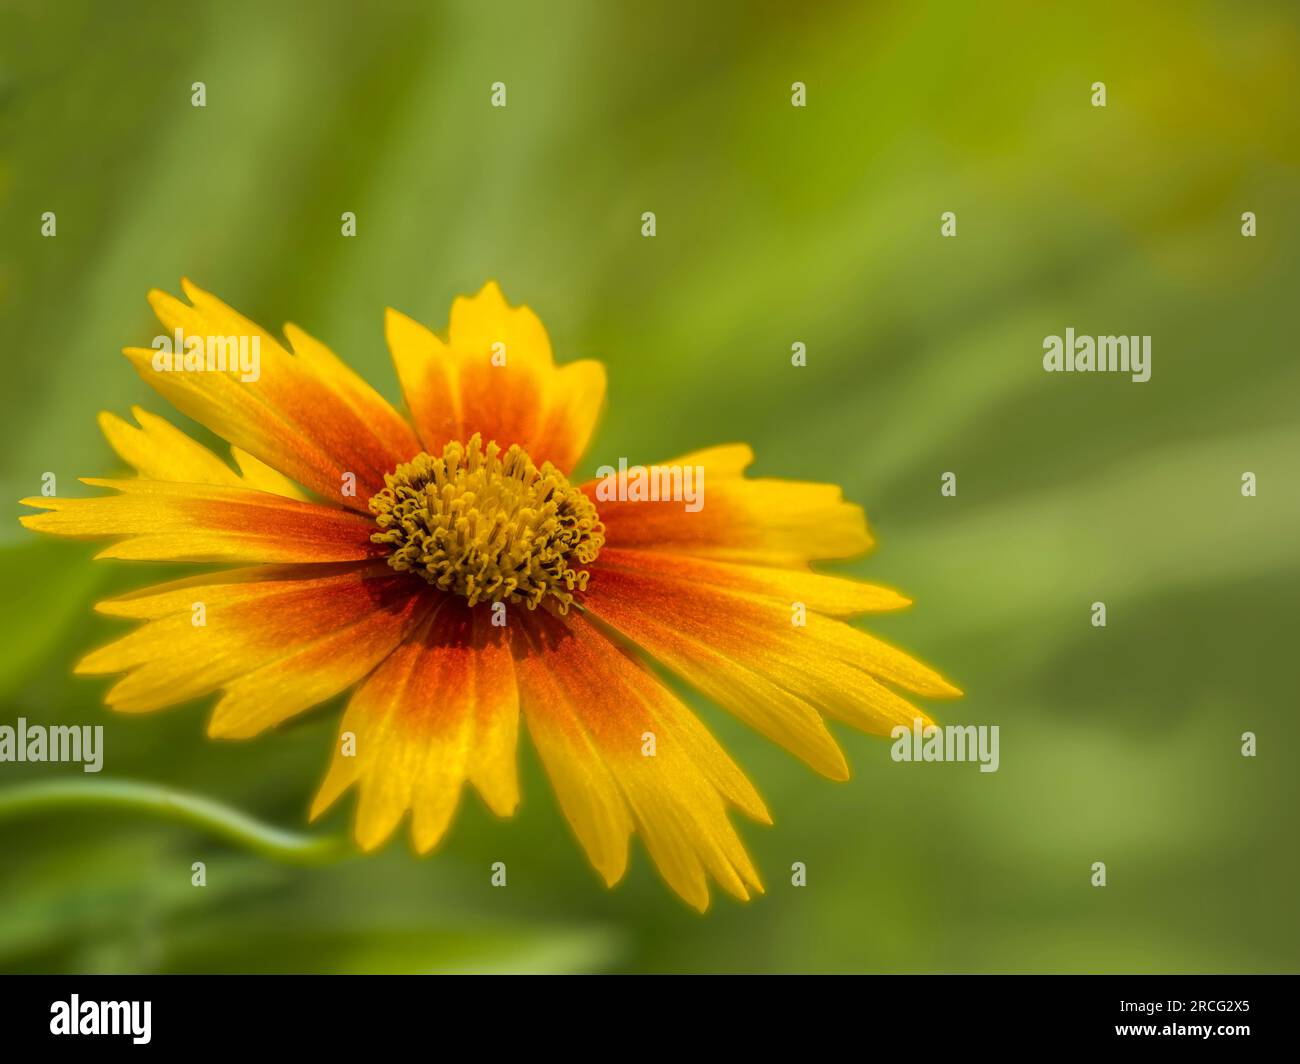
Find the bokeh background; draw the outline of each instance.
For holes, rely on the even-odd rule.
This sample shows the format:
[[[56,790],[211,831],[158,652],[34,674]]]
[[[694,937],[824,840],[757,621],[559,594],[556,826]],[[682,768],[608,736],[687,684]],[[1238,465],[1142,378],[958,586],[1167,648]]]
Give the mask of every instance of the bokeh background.
[[[125,629],[90,612],[96,599],[184,571],[91,560],[92,546],[39,540],[19,527],[17,502],[53,470],[63,486],[121,469],[94,424],[99,409],[169,411],[117,353],[156,334],[144,293],[188,275],[270,328],[296,321],[398,398],[381,331],[386,304],[442,328],[452,298],[493,278],[544,318],[560,358],[602,357],[610,370],[609,408],[587,468],[620,455],[647,462],[720,441],[751,440],[758,474],[836,481],[868,510],[880,547],[845,570],[905,589],[917,605],[873,627],[938,666],[969,692],[940,719],[1001,726],[1001,769],[891,763],[888,742],[840,729],[854,778],[830,783],[698,698],[692,700],[768,800],[775,827],[742,826],[769,892],[746,906],[720,896],[701,918],[662,885],[637,842],[626,881],[607,892],[581,854],[525,741],[519,815],[500,823],[470,794],[441,849],[418,860],[400,835],[376,855],[305,867],[266,858],[192,825],[128,810],[64,808],[4,813],[22,786],[44,779],[93,780],[72,766],[0,765],[0,969],[46,971],[1271,971],[1300,969],[1296,655],[1300,522],[1296,300],[1300,266],[1300,20],[1294,4],[778,3],[2,3],[0,8],[0,479],[11,517],[0,525],[0,722],[103,724],[106,777],[161,783],[223,802],[293,833],[344,834],[351,800],[311,828],[304,819],[336,732],[337,703],[251,743],[214,743],[203,736],[211,699],[154,715],[116,718],[101,705],[107,682],[72,677],[75,658]],[[1153,335],[1153,380],[1043,374],[1041,339],[1065,329]],[[958,238],[939,238],[943,210],[958,213]],[[509,865],[508,889],[487,884],[495,860]],[[508,108],[489,107],[491,82],[507,83]],[[208,887],[189,885],[193,860],[208,863]],[[807,863],[808,887],[789,886],[791,862]],[[957,498],[939,496],[942,472],[958,473]],[[57,211],[58,238],[39,236],[45,210]],[[1108,628],[1090,626],[1094,600],[1108,603]],[[358,236],[340,237],[342,211],[357,212]],[[658,236],[639,235],[643,210],[657,212]],[[790,107],[793,81],[807,83],[807,109]],[[207,108],[190,106],[191,82],[207,83]],[[1259,236],[1239,234],[1244,210],[1258,213]],[[1243,471],[1257,473],[1258,498],[1239,494]],[[807,343],[808,366],[790,367],[792,342]],[[1095,860],[1107,862],[1109,886],[1089,885]],[[1089,105],[1095,80],[1107,83],[1108,107]],[[1240,756],[1245,730],[1258,734],[1258,757]]]

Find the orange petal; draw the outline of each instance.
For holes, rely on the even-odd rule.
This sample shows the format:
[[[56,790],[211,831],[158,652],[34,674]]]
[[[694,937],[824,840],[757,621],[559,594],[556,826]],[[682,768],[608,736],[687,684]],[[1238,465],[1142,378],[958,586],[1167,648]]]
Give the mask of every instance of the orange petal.
[[[728,801],[760,820],[769,821],[764,807],[748,781],[691,713],[645,668],[574,611],[564,619],[540,610],[512,619],[513,648],[524,717],[566,815],[597,870],[611,886],[626,869],[627,839],[635,826],[665,881],[700,911],[708,906],[708,878],[743,900],[762,885],[727,815]]]
[[[618,549],[649,549],[753,565],[804,567],[809,561],[852,557],[867,551],[873,544],[861,507],[845,502],[840,489],[833,485],[771,479],[748,479],[742,474],[754,457],[749,446],[736,443],[695,452],[661,465],[703,469],[702,505],[695,511],[687,510],[683,501],[626,501],[608,497],[610,481],[592,480],[582,488],[594,500],[605,528],[608,546]]]
[[[412,590],[412,579],[396,573],[396,578],[375,577],[376,586],[366,589],[370,611],[348,627],[340,627],[311,642],[296,647],[225,685],[224,692],[214,711],[207,731],[211,737],[246,738],[257,734],[344,691],[368,675],[396,649],[436,604],[436,593],[426,587]]]
[[[891,683],[933,697],[950,697],[960,693],[930,669],[881,641],[842,622],[806,610],[806,626],[795,626],[791,604],[748,591],[727,589],[695,581],[687,571],[677,575],[647,554],[652,565],[643,570],[604,567],[604,553],[592,568],[584,607],[750,724],[832,778],[845,778],[848,769],[819,716],[820,712],[875,734],[887,735],[894,726],[929,717],[884,684]]]
[[[911,600],[891,589],[857,580],[815,573],[808,569],[788,569],[720,561],[689,555],[677,555],[644,549],[630,550],[611,549],[608,545],[600,551],[600,567],[626,569],[768,598],[786,605],[799,601],[809,609],[829,616],[842,617],[900,609],[910,605]]]
[[[293,355],[269,333],[185,279],[181,285],[190,305],[155,289],[149,299],[170,338],[180,328],[185,338],[247,338],[249,352],[254,338],[258,344],[257,379],[244,379],[240,371],[180,371],[155,369],[156,350],[130,347],[124,352],[144,378],[181,411],[261,461],[327,499],[365,513],[368,497],[383,486],[383,476],[419,452],[417,438],[401,416],[375,391],[318,342],[295,327],[286,327]],[[355,475],[355,494],[346,494],[349,473]]]
[[[423,853],[438,843],[452,819],[465,779],[473,781],[495,813],[508,816],[517,805],[516,750],[518,703],[513,668],[502,629],[490,626],[488,609],[472,609],[459,597],[443,596],[437,609],[356,691],[344,716],[330,769],[310,813],[314,819],[355,783],[359,788],[355,835],[360,846],[370,850],[386,840],[408,809],[413,810],[412,829],[415,848]]]
[[[601,363],[589,360],[555,366],[548,336],[538,317],[527,307],[509,307],[495,282],[489,282],[475,297],[457,297],[452,307],[448,339],[444,340],[416,321],[390,308],[385,331],[406,401],[426,451],[437,454],[448,440],[466,441],[475,432],[507,449],[513,443],[523,447],[538,466],[548,460],[567,475],[585,450],[599,417],[605,395],[605,374]]]
[[[208,562],[302,563],[364,560],[380,556],[386,548],[369,542],[375,526],[371,520],[341,509],[294,500],[248,488],[152,481],[86,478],[82,483],[116,490],[121,494],[89,498],[29,497],[20,503],[50,512],[21,516],[23,526],[51,534],[81,538],[124,537],[99,553],[98,558]]]
[[[214,735],[249,735],[345,688],[393,649],[434,594],[404,574],[393,573],[383,562],[362,564],[261,567],[199,576],[147,589],[99,604],[100,612],[146,621],[131,633],[86,656],[76,667],[80,674],[126,673],[106,695],[109,706],[125,712],[151,711],[224,688],[228,693],[212,725]]]

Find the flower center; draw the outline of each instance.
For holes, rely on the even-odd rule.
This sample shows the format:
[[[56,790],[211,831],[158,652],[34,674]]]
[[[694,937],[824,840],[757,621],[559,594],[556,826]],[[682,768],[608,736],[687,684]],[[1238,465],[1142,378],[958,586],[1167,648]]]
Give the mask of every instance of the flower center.
[[[567,612],[575,590],[585,590],[589,573],[578,567],[594,561],[604,541],[604,530],[593,503],[548,461],[538,468],[517,444],[504,451],[493,441],[484,448],[477,432],[467,443],[448,442],[438,458],[423,452],[385,477],[386,486],[368,501],[380,530],[371,536],[372,542],[393,545],[386,562],[396,571],[414,573],[437,587],[466,597],[472,606],[481,601],[521,602],[533,610],[549,593],[562,614]]]

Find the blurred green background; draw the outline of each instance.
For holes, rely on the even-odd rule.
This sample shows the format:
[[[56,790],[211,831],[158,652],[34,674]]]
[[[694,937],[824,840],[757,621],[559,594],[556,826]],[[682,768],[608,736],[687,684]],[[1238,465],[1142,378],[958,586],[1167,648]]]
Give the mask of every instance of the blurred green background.
[[[442,329],[451,299],[493,277],[545,320],[560,358],[602,357],[610,370],[609,408],[586,469],[621,455],[645,462],[731,439],[754,443],[757,473],[837,482],[868,510],[881,546],[845,569],[904,589],[917,606],[872,625],[961,683],[968,697],[937,708],[943,721],[1001,726],[1001,769],[891,763],[888,743],[839,728],[854,778],[833,785],[700,699],[695,704],[768,800],[776,826],[741,825],[769,892],[746,906],[720,895],[700,918],[661,884],[637,842],[627,880],[607,892],[580,853],[527,743],[521,743],[523,806],[500,823],[470,794],[441,849],[418,860],[400,835],[376,856],[305,868],[268,860],[194,828],[124,811],[58,810],[0,820],[0,969],[50,971],[1265,971],[1300,969],[1296,642],[1300,525],[1296,296],[1300,267],[1300,21],[1294,4],[787,4],[29,3],[0,4],[0,482],[8,499],[120,468],[94,424],[99,409],[169,411],[116,352],[156,334],[144,293],[187,275],[267,326],[299,322],[396,399],[381,323],[388,304]],[[26,534],[15,503],[0,530],[0,722],[104,724],[107,776],[175,784],[292,831],[344,832],[351,800],[310,830],[304,818],[335,736],[338,703],[251,743],[214,743],[203,736],[211,699],[152,716],[114,717],[101,704],[107,682],[70,676],[76,657],[127,629],[90,611],[94,600],[184,571],[89,561],[94,549]],[[1067,328],[1153,335],[1153,380],[1042,373],[1042,337]],[[0,792],[40,779],[92,780],[72,766],[0,765]],[[510,887],[488,886],[495,860],[508,863]],[[944,210],[958,213],[957,239],[938,236]],[[491,82],[507,83],[508,107],[489,107]],[[190,887],[193,860],[207,861],[208,887]],[[939,496],[942,472],[958,473],[958,497]],[[1093,601],[1108,603],[1109,627],[1090,626]],[[790,107],[791,82],[807,83],[808,107]],[[58,238],[39,236],[45,210],[57,211]],[[794,860],[807,863],[808,887],[788,885]],[[1259,236],[1240,236],[1244,210],[1258,213]],[[207,108],[190,106],[191,82],[207,83]],[[808,367],[790,367],[792,342],[807,343]],[[1089,886],[1095,860],[1108,864],[1107,888]],[[1259,757],[1240,756],[1245,730],[1258,734]],[[639,235],[644,210],[657,212],[658,236]],[[1240,496],[1245,470],[1258,474],[1258,498]],[[355,239],[338,234],[344,210],[358,215]],[[1095,80],[1107,83],[1108,107],[1089,106]]]

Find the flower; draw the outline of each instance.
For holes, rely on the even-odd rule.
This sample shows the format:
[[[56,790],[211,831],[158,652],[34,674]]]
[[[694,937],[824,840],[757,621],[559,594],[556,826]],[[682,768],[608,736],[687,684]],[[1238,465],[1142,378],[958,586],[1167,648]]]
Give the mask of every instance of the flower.
[[[634,829],[668,884],[700,911],[709,905],[709,878],[741,900],[763,887],[729,817],[729,807],[771,824],[755,788],[696,717],[651,670],[657,662],[831,779],[848,778],[847,765],[823,718],[828,716],[877,735],[928,717],[894,690],[941,698],[961,694],[932,670],[844,621],[853,615],[901,608],[909,601],[890,589],[813,571],[809,563],[858,555],[872,546],[862,511],[833,486],[744,476],[753,454],[747,445],[717,445],[668,465],[707,491],[692,504],[569,481],[604,405],[605,373],[595,360],[556,366],[546,331],[531,309],[508,305],[495,282],[453,304],[446,338],[390,308],[385,330],[410,421],[320,343],[292,324],[284,329],[288,347],[211,295],[182,280],[188,303],[156,290],[149,301],[178,344],[174,359],[137,347],[124,352],[144,378],[178,409],[232,444],[233,467],[159,416],[135,408],[135,425],[107,412],[100,419],[108,441],[139,478],[84,480],[113,493],[90,498],[28,498],[24,526],[56,535],[115,539],[97,557],[238,565],[100,602],[100,612],[144,623],[77,664],[79,674],[123,674],[105,698],[119,712],[148,712],[220,690],[208,730],[211,737],[249,738],[352,688],[329,771],[310,811],[314,819],[352,786],[358,788],[354,837],[364,850],[380,845],[410,810],[414,846],[425,853],[443,838],[467,780],[500,817],[517,806],[516,742],[521,715],[574,833],[608,886],[622,878]]]

